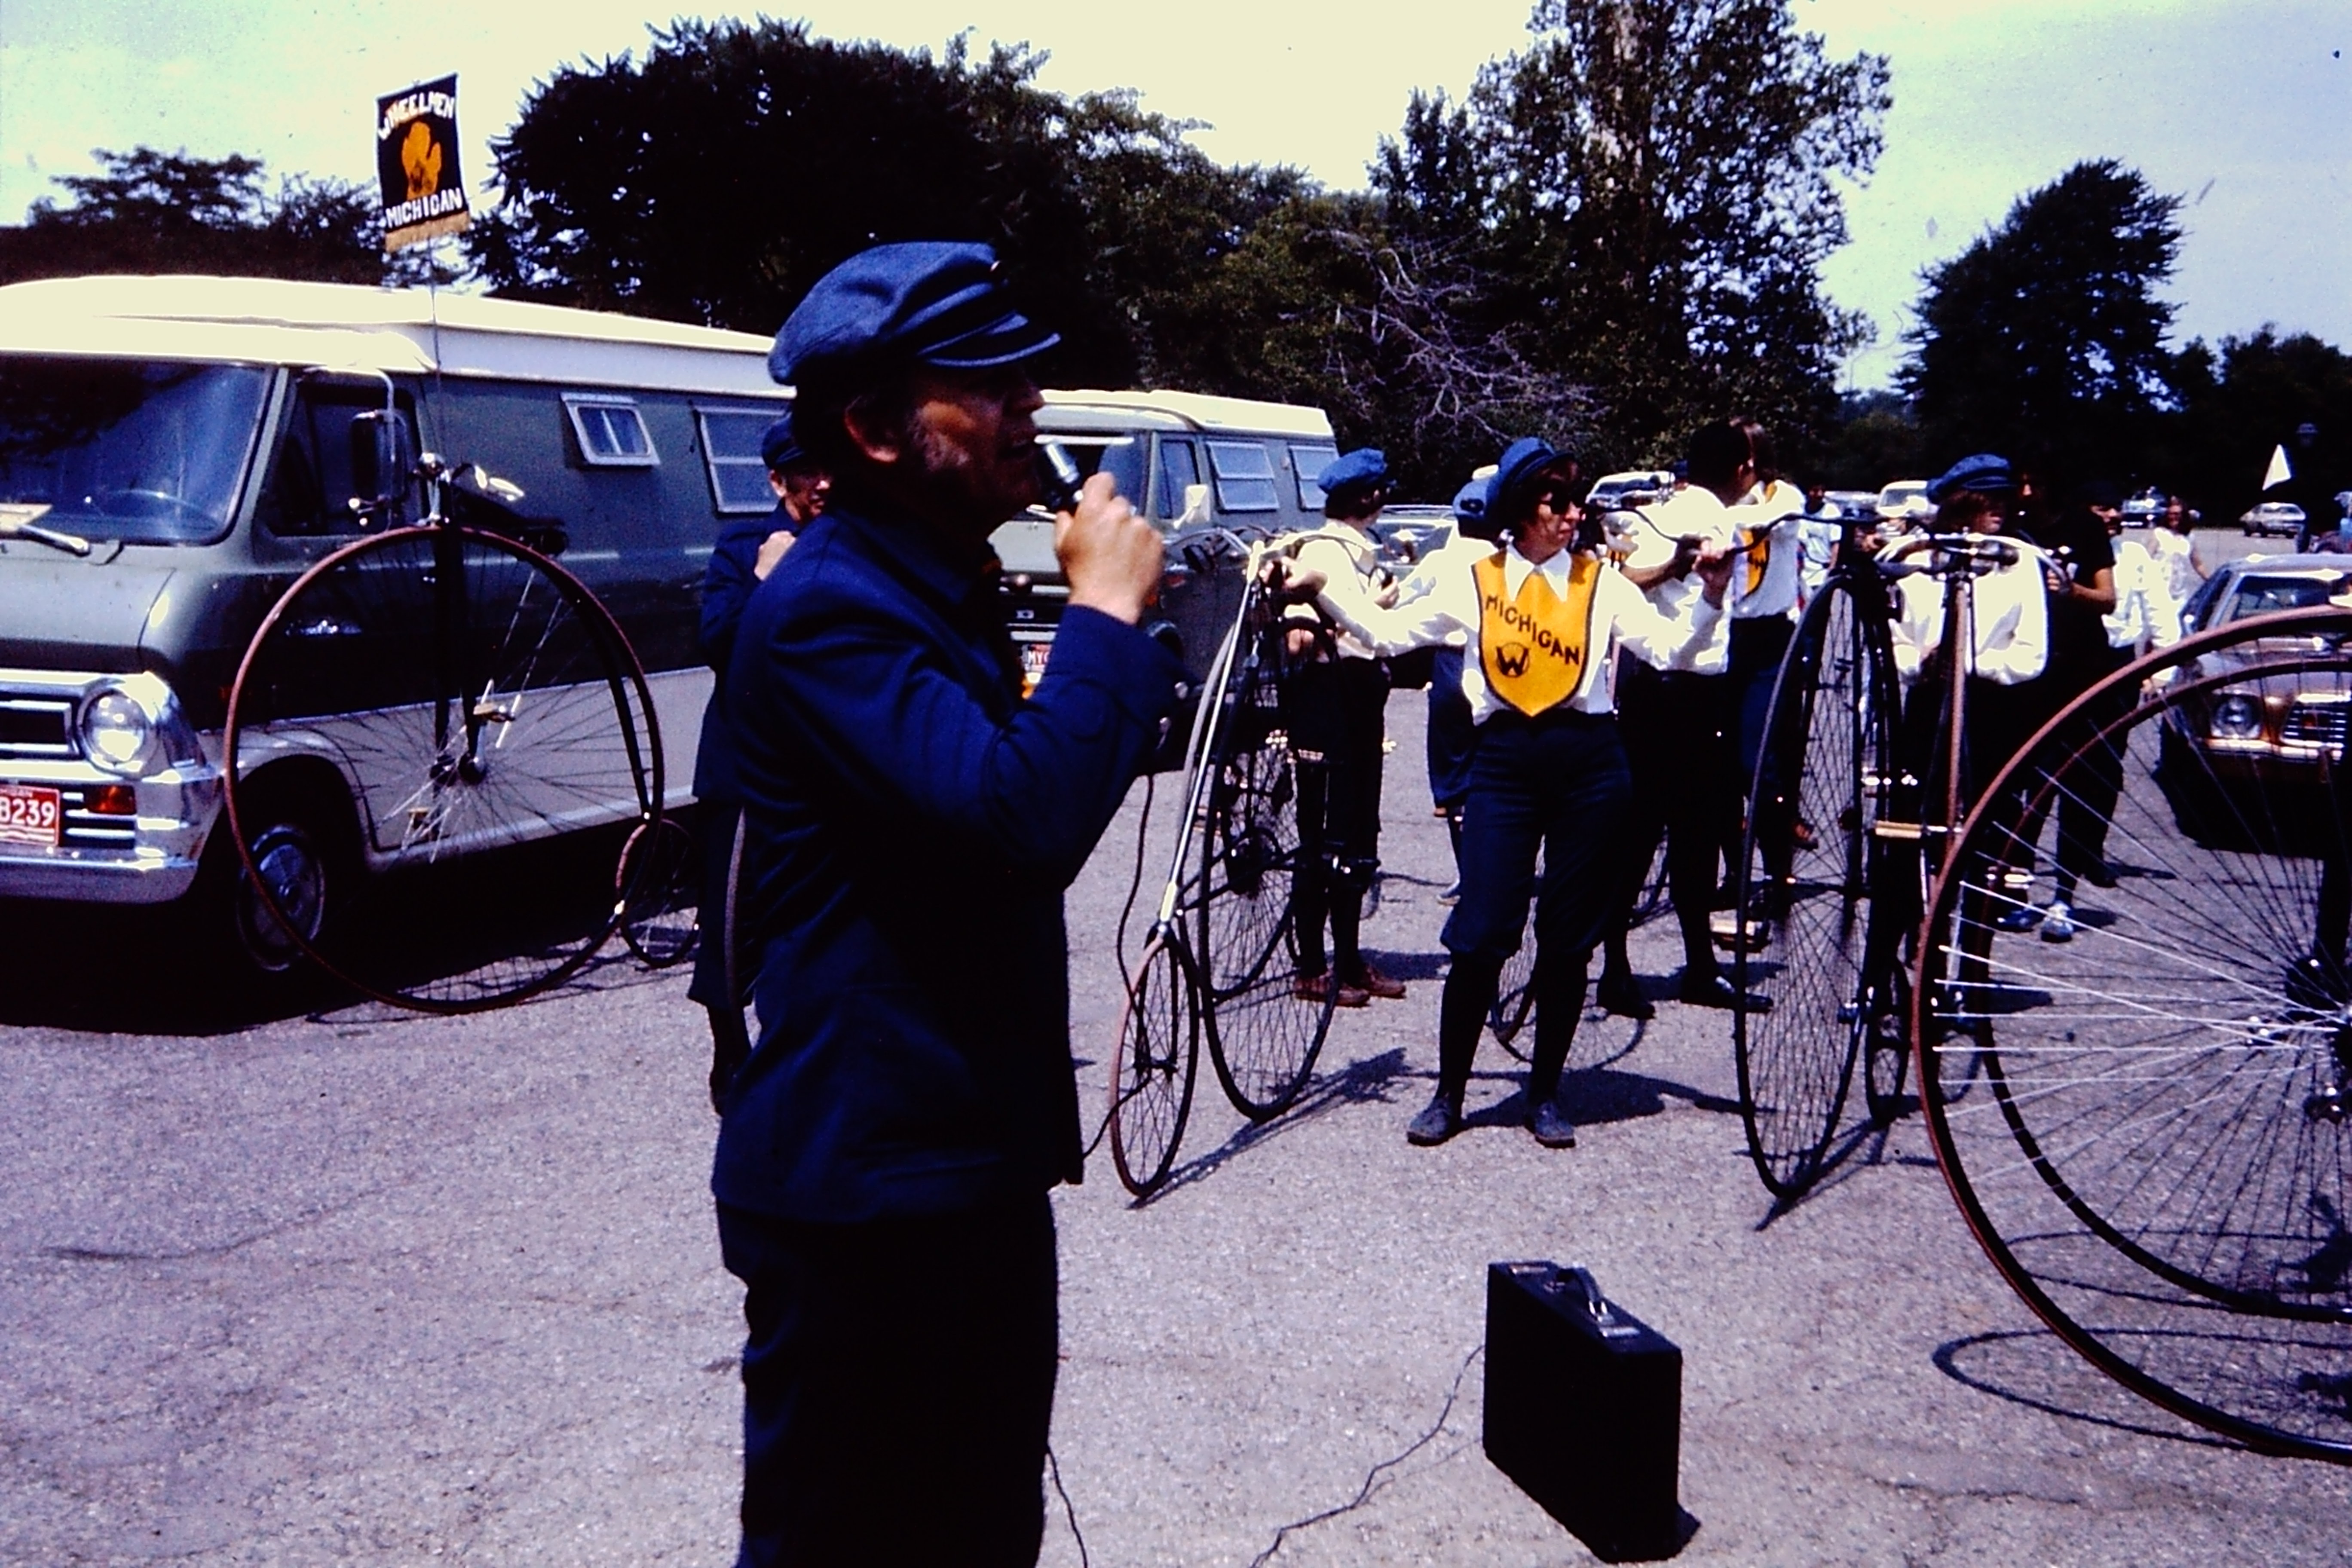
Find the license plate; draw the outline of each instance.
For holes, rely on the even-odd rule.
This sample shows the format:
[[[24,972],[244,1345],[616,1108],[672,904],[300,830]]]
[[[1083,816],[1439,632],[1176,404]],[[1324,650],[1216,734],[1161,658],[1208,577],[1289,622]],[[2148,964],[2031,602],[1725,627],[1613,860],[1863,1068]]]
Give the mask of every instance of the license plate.
[[[61,841],[62,811],[60,792],[57,789],[9,784],[0,785],[0,842],[56,848]]]

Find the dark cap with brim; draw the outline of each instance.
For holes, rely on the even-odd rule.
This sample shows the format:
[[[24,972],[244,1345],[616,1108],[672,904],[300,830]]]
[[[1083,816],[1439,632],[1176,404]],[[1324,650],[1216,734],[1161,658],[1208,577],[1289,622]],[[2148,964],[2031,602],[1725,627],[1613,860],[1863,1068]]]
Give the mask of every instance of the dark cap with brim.
[[[913,363],[951,369],[982,369],[1018,363],[1055,347],[1060,337],[1021,314],[997,279],[997,257],[987,245],[954,242],[904,242],[873,247],[842,262],[813,287],[777,333],[768,362],[772,378],[789,384],[878,372]]]
[[[2008,459],[1995,454],[1984,453],[1964,458],[1930,483],[1927,491],[1928,500],[1939,506],[1957,491],[1964,489],[1984,494],[2006,493],[2016,489],[2015,477]]]
[[[1497,461],[1496,472],[1486,482],[1486,516],[1497,521],[1515,518],[1517,506],[1534,483],[1545,471],[1571,462],[1570,458],[1538,437],[1521,437],[1507,447]]]
[[[796,465],[805,465],[810,459],[794,435],[792,417],[789,414],[771,423],[763,434],[761,451],[766,466],[770,470],[782,471]]]

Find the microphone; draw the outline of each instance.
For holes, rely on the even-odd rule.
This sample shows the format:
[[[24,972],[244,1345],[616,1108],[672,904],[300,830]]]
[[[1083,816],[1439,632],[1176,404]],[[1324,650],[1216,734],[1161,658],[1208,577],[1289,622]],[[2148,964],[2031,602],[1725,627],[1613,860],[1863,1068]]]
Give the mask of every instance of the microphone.
[[[1072,512],[1078,502],[1085,478],[1075,460],[1065,447],[1055,441],[1040,437],[1036,444],[1036,468],[1045,506],[1055,512]]]

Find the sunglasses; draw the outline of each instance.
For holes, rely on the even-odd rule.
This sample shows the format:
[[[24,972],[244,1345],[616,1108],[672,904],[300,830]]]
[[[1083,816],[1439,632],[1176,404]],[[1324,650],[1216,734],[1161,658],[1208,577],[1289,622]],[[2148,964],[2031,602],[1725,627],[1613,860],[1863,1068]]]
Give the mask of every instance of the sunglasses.
[[[1580,507],[1580,500],[1570,486],[1564,482],[1549,485],[1536,492],[1535,498],[1538,503],[1549,508],[1555,514],[1563,515]]]

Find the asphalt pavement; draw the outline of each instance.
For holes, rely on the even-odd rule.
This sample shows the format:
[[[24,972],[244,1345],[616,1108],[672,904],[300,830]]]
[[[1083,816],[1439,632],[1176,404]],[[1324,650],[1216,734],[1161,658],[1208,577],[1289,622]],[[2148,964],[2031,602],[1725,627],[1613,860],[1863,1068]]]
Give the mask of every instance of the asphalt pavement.
[[[1726,1017],[1663,1000],[1652,1025],[1590,1019],[1570,1066],[1579,1147],[1543,1151],[1517,1125],[1518,1065],[1486,1045],[1467,1133],[1436,1151],[1408,1147],[1402,1127],[1431,1089],[1446,847],[1421,783],[1421,695],[1392,699],[1383,880],[1366,941],[1412,994],[1338,1016],[1312,1088],[1288,1115],[1255,1127],[1230,1110],[1207,1071],[1168,1188],[1138,1207],[1098,1152],[1085,1186],[1060,1194],[1063,1365],[1053,1447],[1092,1564],[1580,1563],[1591,1555],[1486,1463],[1478,1446],[1486,1263],[1534,1257],[1587,1264],[1611,1295],[1684,1348],[1682,1493],[1689,1563],[2344,1563],[2352,1470],[2252,1455],[2180,1424],[2109,1383],[2046,1332],[1994,1274],[1951,1204],[1916,1117],[1881,1137],[1855,1126],[1838,1171],[1801,1205],[1776,1213],[1746,1160]],[[0,1560],[12,1563],[725,1563],[732,1559],[740,1296],[719,1265],[705,1184],[713,1128],[700,1082],[708,1047],[684,979],[611,960],[558,995],[475,1019],[437,1020],[361,1008],[258,1023],[219,1018],[200,990],[73,924],[7,933],[0,992]],[[1070,896],[1075,1027],[1090,1121],[1099,1114],[1119,988],[1112,942],[1135,863],[1140,789]],[[1663,998],[1675,958],[1663,922],[1636,932],[1635,961]],[[1067,1514],[1051,1490],[1045,1563],[1081,1562]],[[1164,789],[1150,824],[1154,846],[1172,816]]]

